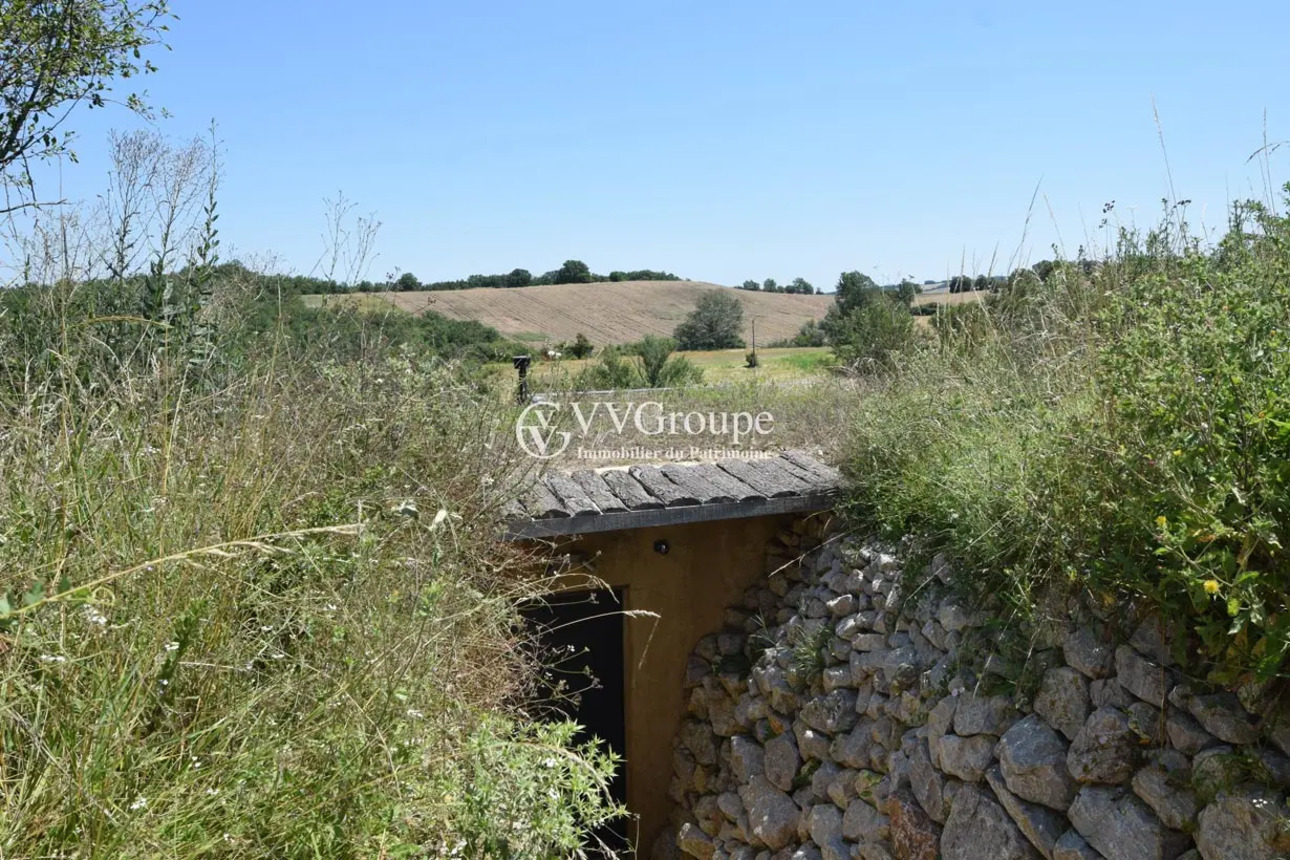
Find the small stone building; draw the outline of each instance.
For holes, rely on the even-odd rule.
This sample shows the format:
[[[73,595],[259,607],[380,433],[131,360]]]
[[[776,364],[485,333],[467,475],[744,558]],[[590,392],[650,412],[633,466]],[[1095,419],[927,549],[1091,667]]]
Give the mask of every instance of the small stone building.
[[[777,567],[790,562],[794,550],[823,532],[841,482],[838,471],[799,451],[768,458],[689,465],[653,465],[550,473],[510,510],[508,538],[550,544],[552,555],[578,559],[614,596],[582,594],[587,577],[570,578],[570,593],[555,595],[544,619],[561,632],[561,644],[585,651],[599,681],[572,716],[614,747],[625,760],[617,789],[635,818],[627,837],[643,857],[669,820],[673,740],[682,724],[687,708],[685,679],[692,651],[704,636],[724,626],[727,607],[738,603],[747,589]]]

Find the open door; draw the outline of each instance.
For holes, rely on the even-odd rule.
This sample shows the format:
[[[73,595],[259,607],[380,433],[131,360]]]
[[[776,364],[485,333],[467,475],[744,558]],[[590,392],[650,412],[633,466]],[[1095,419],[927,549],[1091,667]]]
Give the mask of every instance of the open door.
[[[546,670],[538,697],[540,715],[549,719],[570,718],[584,728],[577,737],[579,742],[595,738],[626,760],[625,682],[623,589],[560,592],[522,610],[524,617],[534,627]],[[606,844],[624,853],[629,847],[629,821],[624,818],[596,834]],[[625,769],[621,763],[611,786],[611,796],[620,803],[626,803],[627,791]]]

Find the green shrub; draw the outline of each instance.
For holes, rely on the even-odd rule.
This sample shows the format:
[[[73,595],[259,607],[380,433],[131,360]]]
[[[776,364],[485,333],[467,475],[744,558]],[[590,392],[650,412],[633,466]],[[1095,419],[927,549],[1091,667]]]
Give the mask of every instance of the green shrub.
[[[602,353],[600,361],[580,374],[574,386],[584,390],[605,389],[656,388],[684,387],[702,381],[702,370],[682,356],[672,356],[676,342],[669,338],[647,336],[639,342],[617,348],[606,348]]]
[[[941,315],[938,341],[906,354],[897,371],[858,405],[848,468],[855,484],[852,513],[892,532],[918,533],[957,556],[974,585],[1028,612],[1045,588],[1074,588],[1098,600],[1132,600],[1182,625],[1177,653],[1193,671],[1225,684],[1250,673],[1264,678],[1283,670],[1290,641],[1290,566],[1284,546],[1290,521],[1290,240],[1288,220],[1255,204],[1237,208],[1231,232],[1214,248],[1203,249],[1169,225],[1145,237],[1122,232],[1117,254],[1097,264],[1053,264],[1042,284],[1034,277],[1012,279],[969,317]]]
[[[462,382],[456,365],[398,355],[368,363],[259,361],[216,389],[200,387],[185,363],[155,363],[151,375],[68,355],[41,382],[0,389],[5,424],[0,439],[0,680],[0,852],[5,856],[226,856],[230,857],[569,856],[616,810],[605,798],[611,760],[593,747],[573,746],[571,726],[530,726],[522,706],[535,673],[514,607],[544,588],[517,576],[520,559],[494,539],[498,507],[523,481],[522,465],[498,428],[497,398]]]

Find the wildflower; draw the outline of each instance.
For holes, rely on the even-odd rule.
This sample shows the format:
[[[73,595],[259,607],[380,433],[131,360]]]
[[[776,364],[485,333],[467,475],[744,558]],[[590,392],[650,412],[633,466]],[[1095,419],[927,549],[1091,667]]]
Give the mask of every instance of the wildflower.
[[[1218,593],[1220,587],[1218,581],[1214,579],[1208,579],[1203,584],[1203,588],[1206,593],[1210,595],[1213,595]]]
[[[170,652],[174,652],[178,650],[181,644],[177,641],[169,641],[165,646],[165,651],[169,653]]]
[[[1155,520],[1157,526],[1162,530],[1166,528],[1168,522],[1167,517],[1163,515],[1158,515]]]
[[[138,811],[146,808],[147,804],[146,798],[142,796],[139,796],[130,804],[129,809],[132,811]]]

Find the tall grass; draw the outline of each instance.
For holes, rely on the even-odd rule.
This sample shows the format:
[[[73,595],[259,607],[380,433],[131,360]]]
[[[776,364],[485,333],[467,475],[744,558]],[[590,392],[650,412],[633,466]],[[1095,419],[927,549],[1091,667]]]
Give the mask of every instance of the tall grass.
[[[573,745],[572,725],[529,723],[524,708],[537,668],[514,607],[547,585],[518,575],[525,560],[496,540],[498,509],[525,478],[494,394],[479,392],[452,363],[389,352],[360,362],[275,354],[282,344],[269,337],[233,367],[198,364],[161,346],[127,354],[104,349],[93,318],[50,318],[54,339],[40,362],[14,367],[0,393],[0,758],[0,857],[254,857],[569,856],[579,852],[593,829],[617,813],[604,791],[613,763],[593,747]],[[46,311],[66,309],[51,289]],[[23,335],[7,320],[0,339]]]
[[[849,470],[855,486],[851,510],[864,523],[900,533],[915,533],[958,557],[970,585],[1005,599],[1021,614],[1031,613],[1044,595],[1077,591],[1099,602],[1127,602],[1158,613],[1176,630],[1176,655],[1197,675],[1220,683],[1281,674],[1290,648],[1290,561],[1284,547],[1290,522],[1290,221],[1265,205],[1245,204],[1233,208],[1231,230],[1211,247],[1192,239],[1175,213],[1147,236],[1123,229],[1106,258],[1060,264],[1043,283],[1028,272],[1012,279],[981,306],[939,324],[935,341],[896,356],[896,370],[874,382],[878,389],[860,402],[850,435]]]

